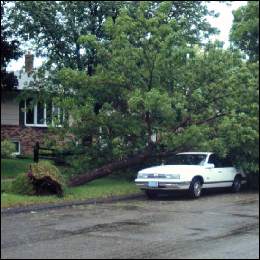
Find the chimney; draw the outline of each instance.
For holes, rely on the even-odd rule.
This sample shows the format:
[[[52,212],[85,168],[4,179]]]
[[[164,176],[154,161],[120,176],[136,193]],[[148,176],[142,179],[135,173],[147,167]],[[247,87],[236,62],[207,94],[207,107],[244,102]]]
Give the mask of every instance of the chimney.
[[[29,53],[25,55],[25,73],[26,71],[28,75],[33,71],[33,67],[34,55],[29,52]]]

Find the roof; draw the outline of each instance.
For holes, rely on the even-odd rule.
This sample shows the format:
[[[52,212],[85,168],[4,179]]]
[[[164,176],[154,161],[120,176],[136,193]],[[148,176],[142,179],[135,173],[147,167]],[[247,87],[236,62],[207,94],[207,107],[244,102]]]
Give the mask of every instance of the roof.
[[[177,153],[180,154],[194,154],[207,155],[212,154],[212,152],[183,152],[181,153]]]
[[[14,73],[18,80],[18,84],[17,89],[20,90],[24,89],[26,85],[27,86],[32,80],[33,82],[33,78],[32,74],[28,75],[25,71],[21,70],[22,71],[15,71]]]

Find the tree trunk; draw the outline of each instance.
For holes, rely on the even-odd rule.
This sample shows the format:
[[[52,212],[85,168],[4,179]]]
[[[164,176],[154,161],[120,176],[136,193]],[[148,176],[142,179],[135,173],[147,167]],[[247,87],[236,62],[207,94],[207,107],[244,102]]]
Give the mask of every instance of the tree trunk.
[[[123,169],[134,166],[149,160],[149,159],[157,157],[158,158],[162,158],[167,156],[173,153],[173,151],[166,151],[158,153],[156,153],[154,149],[150,147],[148,149],[137,155],[129,157],[119,160],[112,162],[94,170],[88,172],[84,174],[74,177],[69,181],[69,185],[70,187],[82,185],[91,181],[102,177],[107,176],[117,170]]]
[[[114,171],[126,168],[140,164],[142,162],[146,161],[151,157],[152,151],[148,150],[142,153],[135,156],[129,157],[116,161],[112,162],[94,170],[90,171],[86,173],[72,178],[69,183],[69,186],[78,186],[84,184],[93,180],[99,178],[106,176],[110,174]]]

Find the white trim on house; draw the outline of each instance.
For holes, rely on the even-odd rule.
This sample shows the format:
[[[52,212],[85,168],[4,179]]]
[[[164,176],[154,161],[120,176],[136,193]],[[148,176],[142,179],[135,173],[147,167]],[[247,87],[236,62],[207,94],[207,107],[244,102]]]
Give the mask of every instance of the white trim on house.
[[[40,124],[38,122],[38,103],[34,104],[33,109],[33,124],[29,123],[27,123],[27,105],[25,100],[24,122],[24,125],[27,127],[48,127],[47,120],[47,106],[45,102],[44,104],[43,117],[44,123]],[[57,107],[56,107],[52,105],[52,113],[51,122],[51,126],[56,127],[62,127],[62,124],[55,124],[55,121],[53,120],[53,116],[56,108],[57,110],[57,116],[59,121],[61,121],[61,108]],[[65,120],[65,115],[63,112],[63,120]]]
[[[37,105],[39,104],[34,104],[33,109],[34,116],[33,117],[33,122],[34,122],[33,124],[29,123],[27,123],[27,106],[26,102],[27,103],[25,100],[25,105],[24,118],[24,125],[30,127],[48,127],[47,122],[47,108],[45,103],[44,106],[44,123],[42,124],[37,123],[38,120],[37,115],[38,117],[37,113],[38,115],[37,111],[38,107]]]
[[[16,140],[11,140],[12,143],[18,143],[18,151],[17,151],[11,154],[14,155],[20,155],[21,153],[21,145],[20,141]]]

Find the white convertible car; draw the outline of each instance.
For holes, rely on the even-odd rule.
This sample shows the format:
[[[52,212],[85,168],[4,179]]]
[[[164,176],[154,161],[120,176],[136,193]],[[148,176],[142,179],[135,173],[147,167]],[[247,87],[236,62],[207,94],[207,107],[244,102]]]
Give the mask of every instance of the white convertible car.
[[[184,153],[179,153],[176,155],[169,158],[163,165],[149,168],[139,171],[135,182],[141,189],[145,191],[148,197],[152,198],[156,197],[158,192],[162,190],[187,190],[192,197],[196,198],[200,197],[203,188],[211,188],[230,187],[234,192],[238,192],[240,189],[242,184],[246,184],[246,175],[241,171],[237,170],[229,160],[219,158],[216,154],[208,152],[188,152]]]

